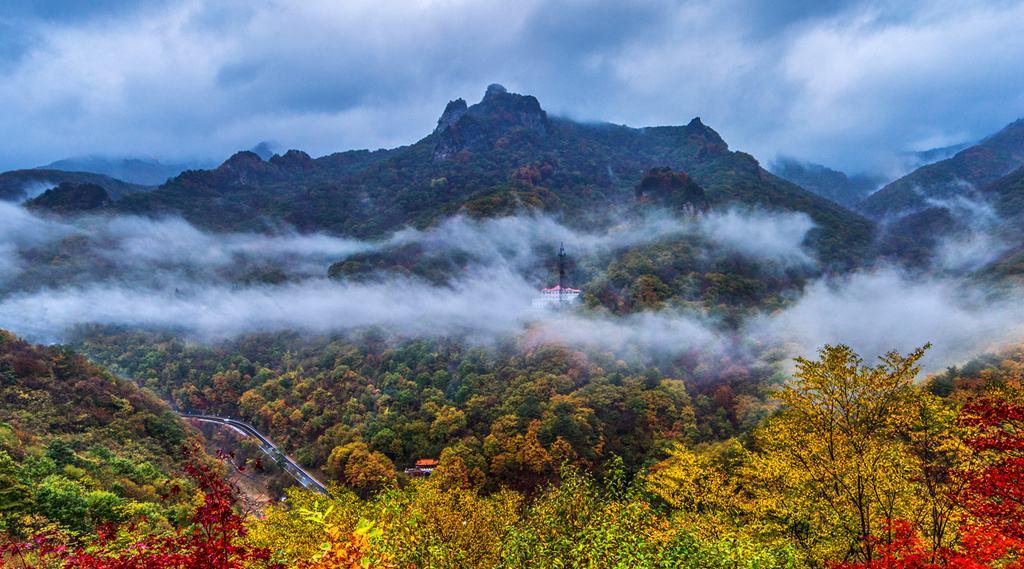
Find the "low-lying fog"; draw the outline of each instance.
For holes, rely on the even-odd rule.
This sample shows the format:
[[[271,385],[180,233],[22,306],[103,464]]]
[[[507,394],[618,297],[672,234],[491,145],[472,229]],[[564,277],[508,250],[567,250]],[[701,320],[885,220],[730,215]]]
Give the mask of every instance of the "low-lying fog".
[[[555,341],[592,349],[665,355],[699,352],[710,361],[727,353],[781,347],[792,355],[808,355],[824,343],[847,343],[869,358],[892,349],[906,351],[930,341],[934,345],[926,364],[930,370],[1024,339],[1024,308],[1018,290],[996,295],[958,276],[913,276],[891,267],[811,280],[793,302],[777,312],[757,312],[738,327],[726,327],[704,312],[669,309],[623,316],[581,310],[555,313],[531,311],[531,302],[546,279],[536,274],[562,242],[576,260],[679,235],[693,236],[710,249],[742,256],[770,267],[815,275],[816,260],[803,243],[813,224],[807,215],[733,209],[692,218],[653,215],[599,232],[578,232],[547,216],[524,216],[478,221],[456,216],[428,230],[406,229],[379,241],[361,241],[320,234],[304,235],[210,234],[176,218],[89,217],[71,221],[41,217],[13,203],[0,203],[0,326],[34,341],[58,342],[79,324],[104,324],[168,328],[202,339],[220,339],[251,332],[289,330],[328,332],[375,326],[402,336],[463,336],[478,343],[528,332],[532,341]],[[378,251],[415,243],[434,256],[458,252],[470,259],[465,271],[444,286],[389,272],[355,282],[326,279],[327,266],[354,254]],[[279,285],[239,278],[239,273],[253,267],[276,270],[284,277]],[[971,264],[969,242],[956,251],[958,264]]]

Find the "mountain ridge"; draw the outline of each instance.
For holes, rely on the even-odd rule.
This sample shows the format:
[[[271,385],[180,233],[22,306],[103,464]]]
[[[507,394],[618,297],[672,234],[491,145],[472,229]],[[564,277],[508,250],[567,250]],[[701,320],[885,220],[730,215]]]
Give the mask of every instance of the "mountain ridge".
[[[858,204],[856,209],[875,219],[896,217],[928,206],[930,201],[941,200],[967,195],[984,187],[1024,165],[1024,118],[1012,122],[999,131],[981,141],[958,152],[952,157],[922,167],[890,183]]]
[[[58,160],[37,168],[45,170],[56,170],[72,172],[85,172],[103,175],[129,183],[145,186],[156,186],[186,170],[203,166],[199,162],[187,163],[165,163],[159,160],[150,158],[88,155]]]
[[[854,263],[868,255],[874,229],[867,219],[768,172],[749,154],[732,151],[719,134],[696,118],[683,126],[630,127],[605,123],[585,124],[547,114],[535,97],[508,92],[504,87],[493,83],[476,105],[457,98],[447,105],[432,132],[411,145],[379,151],[346,151],[314,159],[296,150],[263,162],[256,154],[237,154],[215,169],[185,172],[149,193],[132,195],[116,201],[114,210],[140,214],[177,214],[197,225],[215,230],[266,230],[285,225],[303,231],[324,231],[363,238],[381,236],[406,226],[424,227],[459,211],[465,204],[480,198],[501,201],[509,194],[543,193],[553,211],[573,222],[633,201],[633,188],[650,168],[665,167],[686,173],[706,191],[711,206],[737,202],[749,207],[803,211],[818,225],[812,240],[826,262]]]
[[[23,169],[0,173],[0,200],[19,201],[35,197],[47,189],[55,187],[63,183],[80,184],[93,184],[101,187],[109,193],[112,198],[116,199],[132,193],[149,191],[152,187],[130,183],[104,175],[87,172],[75,172],[45,169]]]
[[[868,174],[849,174],[819,164],[804,162],[788,157],[780,157],[768,168],[772,173],[803,188],[851,209],[859,202],[879,188],[886,180],[880,176]]]

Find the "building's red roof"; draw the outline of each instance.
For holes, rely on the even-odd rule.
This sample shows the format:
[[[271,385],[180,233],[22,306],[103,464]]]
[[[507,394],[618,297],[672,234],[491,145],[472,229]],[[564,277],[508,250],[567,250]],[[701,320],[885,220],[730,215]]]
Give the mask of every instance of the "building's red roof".
[[[560,292],[558,291],[567,292],[571,292],[578,293],[582,291],[579,289],[575,289],[568,287],[562,287],[559,285],[555,285],[557,286],[542,289],[542,292]]]
[[[419,468],[428,467],[436,467],[439,463],[439,459],[420,459],[415,462],[415,466]]]

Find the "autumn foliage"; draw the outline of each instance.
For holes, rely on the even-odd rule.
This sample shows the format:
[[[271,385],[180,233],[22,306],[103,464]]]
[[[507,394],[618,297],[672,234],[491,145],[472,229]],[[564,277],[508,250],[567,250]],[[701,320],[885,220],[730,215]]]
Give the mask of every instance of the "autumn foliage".
[[[332,448],[324,469],[334,480],[329,497],[296,487],[257,515],[240,511],[237,490],[206,455],[193,451],[182,479],[164,476],[163,494],[169,502],[189,504],[187,512],[152,525],[138,515],[117,523],[125,503],[115,501],[108,516],[98,515],[109,496],[96,489],[85,502],[72,491],[89,477],[92,456],[58,440],[14,460],[0,460],[0,505],[17,513],[0,556],[6,567],[120,569],[208,567],[218,569],[297,567],[306,569],[428,567],[446,568],[623,567],[902,569],[1024,569],[1024,405],[1018,381],[1024,366],[1010,360],[971,376],[988,379],[936,389],[948,376],[921,385],[918,366],[927,348],[904,354],[892,352],[869,364],[847,346],[825,346],[816,359],[799,359],[792,377],[773,394],[777,407],[750,427],[744,436],[700,443],[676,442],[638,472],[616,455],[601,464],[573,441],[587,440],[591,416],[572,405],[573,397],[551,395],[550,412],[521,426],[512,416],[498,419],[484,441],[486,461],[465,442],[446,446],[439,455],[440,464],[429,478],[409,478],[370,444],[354,441]],[[452,406],[437,406],[428,428],[439,433],[466,433],[475,416]],[[33,483],[25,476],[44,463],[47,481]],[[86,512],[85,531],[70,523],[77,512]],[[45,365],[30,376],[45,379]],[[554,369],[545,379],[554,382],[560,374]],[[508,483],[494,485],[495,472]]]
[[[987,399],[968,404],[963,408],[962,423],[976,430],[976,434],[968,439],[968,443],[981,456],[983,465],[978,471],[967,473],[970,489],[963,497],[963,505],[978,521],[979,526],[995,534],[1024,543],[1024,405],[1002,400]]]
[[[870,539],[879,543],[879,558],[867,562],[843,564],[836,566],[845,569],[919,568],[926,569],[945,567],[964,569],[1001,568],[1013,569],[1024,567],[1024,405],[1005,400],[985,398],[968,402],[961,410],[959,424],[969,430],[965,441],[976,457],[975,468],[953,473],[965,482],[956,498],[963,510],[964,518],[959,543],[952,547],[929,549],[921,539],[913,525],[906,520],[892,520],[883,535],[889,535],[887,541],[874,536]]]
[[[194,568],[239,569],[270,558],[267,550],[246,545],[243,540],[246,534],[245,519],[236,510],[237,490],[213,467],[200,459],[197,451],[190,451],[191,460],[185,466],[186,472],[202,494],[201,503],[196,507],[188,525],[168,535],[144,535],[134,540],[130,528],[101,527],[96,541],[83,546],[75,544],[73,539],[57,534],[40,534],[27,541],[7,543],[0,557],[0,568],[5,557],[12,567],[28,566],[61,567],[68,569],[190,569]],[[182,492],[180,486],[169,489],[171,493]]]

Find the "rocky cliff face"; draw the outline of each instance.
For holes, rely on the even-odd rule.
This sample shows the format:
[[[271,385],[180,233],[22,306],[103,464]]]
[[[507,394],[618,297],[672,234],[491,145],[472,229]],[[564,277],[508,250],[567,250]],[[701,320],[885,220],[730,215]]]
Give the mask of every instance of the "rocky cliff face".
[[[697,184],[684,172],[677,172],[665,167],[651,169],[634,189],[636,200],[642,204],[648,204],[675,209],[688,213],[693,213],[706,210],[709,204],[704,190]]]
[[[464,150],[484,150],[492,148],[503,137],[519,133],[541,136],[547,135],[549,118],[535,97],[509,93],[502,85],[492,84],[487,89],[480,103],[464,108],[465,102],[461,99],[450,102],[439,120],[433,136],[437,138],[433,157],[439,161],[450,160]]]
[[[433,132],[436,134],[443,132],[458,121],[467,112],[468,108],[467,104],[464,99],[458,98],[448,103],[438,122],[437,126]]]

